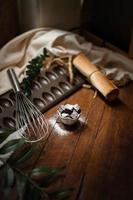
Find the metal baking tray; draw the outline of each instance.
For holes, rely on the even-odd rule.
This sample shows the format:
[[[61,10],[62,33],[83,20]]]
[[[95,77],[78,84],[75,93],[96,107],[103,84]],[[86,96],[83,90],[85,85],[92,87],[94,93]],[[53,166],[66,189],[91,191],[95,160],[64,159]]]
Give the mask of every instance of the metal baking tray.
[[[37,106],[39,110],[43,113],[56,104],[80,88],[85,81],[82,75],[76,71],[73,84],[70,84],[68,78],[66,70],[60,66],[56,65],[53,65],[50,69],[46,71],[44,69],[40,69],[42,70],[33,83],[31,101]],[[15,112],[16,114],[15,107],[15,95],[12,89],[6,93],[0,96],[0,131],[5,130],[3,129],[15,130]]]

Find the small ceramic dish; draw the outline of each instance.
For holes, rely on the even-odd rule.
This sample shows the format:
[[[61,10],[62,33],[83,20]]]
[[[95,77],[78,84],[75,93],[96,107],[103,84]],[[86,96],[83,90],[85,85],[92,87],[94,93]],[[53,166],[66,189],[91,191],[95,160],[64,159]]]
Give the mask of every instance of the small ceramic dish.
[[[69,115],[70,114],[66,114],[66,116],[63,116],[62,113],[63,110],[65,106],[66,105],[62,106],[61,106],[58,111],[58,114],[60,119],[63,124],[67,125],[71,125],[75,124],[78,120],[80,116],[80,112],[79,114],[78,111],[74,110],[77,112],[75,116],[74,114],[74,116],[72,119],[71,114]],[[73,107],[74,109],[75,105],[72,105],[66,104],[68,105],[72,108]],[[78,106],[79,111],[80,109],[80,107]],[[70,111],[72,112],[71,109]]]

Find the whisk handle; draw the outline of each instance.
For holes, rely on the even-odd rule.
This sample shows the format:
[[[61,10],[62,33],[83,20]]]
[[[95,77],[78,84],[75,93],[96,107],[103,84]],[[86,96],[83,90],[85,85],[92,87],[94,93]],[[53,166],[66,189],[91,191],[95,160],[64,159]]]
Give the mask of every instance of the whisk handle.
[[[11,68],[7,70],[8,76],[11,83],[13,87],[15,93],[16,92],[20,92],[21,90],[18,79],[15,72],[13,68]]]

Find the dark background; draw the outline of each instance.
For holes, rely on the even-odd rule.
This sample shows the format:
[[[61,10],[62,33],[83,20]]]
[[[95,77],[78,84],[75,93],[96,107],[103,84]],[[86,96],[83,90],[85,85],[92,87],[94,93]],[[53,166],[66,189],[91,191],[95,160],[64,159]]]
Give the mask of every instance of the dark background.
[[[113,44],[127,52],[128,52],[129,48],[129,44],[131,36],[131,33],[133,21],[133,1],[131,0],[84,0],[84,2],[81,14],[81,27],[82,29],[86,29],[92,33]],[[18,18],[17,11],[17,5],[16,0],[0,0],[0,31],[1,29],[0,36],[0,47],[1,47],[8,41],[12,38],[19,34]]]
[[[14,37],[19,34],[18,22],[17,11],[17,5],[16,0],[0,0],[0,47],[1,47],[8,41]]]
[[[126,51],[128,51],[131,33],[131,31],[133,23],[133,1],[131,0],[85,0],[84,3],[82,13],[82,27],[97,35],[113,44],[122,49]]]

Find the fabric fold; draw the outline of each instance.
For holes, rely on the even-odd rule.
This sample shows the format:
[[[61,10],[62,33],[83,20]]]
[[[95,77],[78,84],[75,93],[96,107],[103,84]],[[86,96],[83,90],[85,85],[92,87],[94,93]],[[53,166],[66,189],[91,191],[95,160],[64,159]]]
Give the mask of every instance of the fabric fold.
[[[70,32],[60,30],[56,29],[46,28],[37,28],[22,34],[9,42],[0,50],[0,95],[6,92],[12,88],[9,82],[8,77],[6,72],[9,67],[14,67],[15,70],[20,82],[23,80],[24,74],[25,69],[28,62],[30,60],[43,52],[43,48],[47,48],[51,53],[57,56],[68,55],[76,55],[82,51],[84,53],[90,58],[93,63],[98,64],[102,64],[106,73],[108,77],[112,78],[120,87],[124,85],[131,80],[133,80],[133,60],[130,59],[120,54],[107,49],[99,47],[94,45],[90,42],[88,42],[82,37],[77,34]]]

